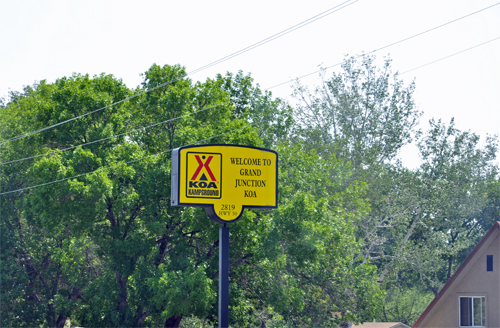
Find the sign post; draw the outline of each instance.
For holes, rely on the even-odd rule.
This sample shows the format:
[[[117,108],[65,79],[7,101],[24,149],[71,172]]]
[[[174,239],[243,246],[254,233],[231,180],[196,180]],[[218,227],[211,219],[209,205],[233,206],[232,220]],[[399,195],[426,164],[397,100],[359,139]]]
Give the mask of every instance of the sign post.
[[[203,145],[199,146],[187,146],[172,150],[172,166],[171,177],[172,181],[171,206],[193,206],[204,207],[209,218],[218,223],[223,223],[219,230],[219,328],[229,326],[229,229],[226,224],[237,220],[242,215],[244,208],[277,208],[278,154],[271,150],[255,147],[235,145]]]
[[[228,327],[229,323],[229,229],[224,223],[219,229],[219,308],[218,312],[219,324],[219,328],[224,328]]]

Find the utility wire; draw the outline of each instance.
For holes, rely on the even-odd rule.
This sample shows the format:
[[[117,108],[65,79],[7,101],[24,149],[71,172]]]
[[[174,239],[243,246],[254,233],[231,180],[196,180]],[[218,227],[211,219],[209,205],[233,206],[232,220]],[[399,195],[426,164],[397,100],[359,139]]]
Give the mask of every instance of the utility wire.
[[[6,162],[0,163],[0,165],[4,165],[22,161],[50,155],[57,153],[63,152],[69,150],[74,149],[81,146],[87,146],[96,143],[119,137],[130,134],[134,132],[147,129],[156,126],[167,123],[196,114],[200,113],[207,110],[220,106],[230,102],[225,102],[216,105],[210,106],[200,110],[184,115],[174,118],[142,127],[130,130],[126,132],[108,137],[96,140],[82,144],[61,149],[46,153],[24,158],[13,160]]]
[[[263,40],[204,66],[197,69],[182,76],[149,89],[119,101],[87,113],[31,132],[4,140],[0,142],[0,146],[8,142],[21,139],[67,123],[119,104],[137,97],[177,81],[185,77],[189,76],[246,52],[300,28],[340,10],[348,6],[353,4],[359,0],[349,3],[347,3],[352,0],[347,1],[342,3],[304,21]],[[395,42],[372,51],[366,54],[371,54],[389,47],[400,43],[429,32],[457,21],[491,8],[500,4],[500,3],[497,3],[456,19],[430,29],[401,40]],[[281,83],[268,88],[267,90],[295,81],[320,72],[322,69],[301,76]],[[339,61],[339,63],[329,66],[323,69],[330,69],[343,63]],[[364,55],[363,54],[353,57],[358,58]]]
[[[484,8],[466,15],[437,26],[419,33],[415,34],[411,36],[378,48],[367,53],[360,54],[353,57],[355,59],[359,58],[363,56],[371,54],[398,44],[427,33],[458,21],[491,8],[495,6],[500,5],[500,2]],[[302,79],[309,76],[334,67],[341,65],[344,61],[332,65],[301,76],[296,78],[291,79],[285,82],[280,83],[266,89],[268,90]]]
[[[101,170],[112,168],[125,163],[126,165],[168,152],[173,149],[168,150],[164,151],[137,159],[123,163],[102,167],[93,171],[85,173],[62,179],[56,180],[41,184],[10,191],[1,193],[0,196],[3,195],[27,190],[65,181],[83,176],[97,172]],[[500,39],[500,36],[495,38],[460,51],[425,64],[403,72],[399,74],[401,75],[409,72],[432,64],[443,60],[467,51]],[[246,126],[200,140],[184,145],[186,146],[196,144],[202,142],[227,134],[244,129],[256,124],[257,121]],[[154,124],[149,126],[129,131],[128,133],[165,123],[171,121],[219,106],[220,104],[203,109],[197,112]],[[123,134],[99,140],[93,141],[96,142],[101,141],[127,134],[127,133],[123,133]],[[46,154],[39,155],[29,158],[33,158],[59,152],[57,151]],[[78,146],[67,148],[72,149],[78,147]],[[91,143],[83,144],[84,146]],[[6,164],[11,162],[7,162],[2,164]],[[25,159],[15,160],[20,161]]]
[[[121,134],[97,140],[83,144],[62,149],[47,153],[6,162],[0,164],[1,165],[13,163],[61,152],[79,147],[80,146],[84,146],[107,140],[140,130],[145,129],[172,121],[197,113],[197,112],[168,120],[132,130]],[[440,25],[387,45],[374,50],[367,54],[374,53],[381,50],[400,43],[450,24],[488,9],[500,4],[499,2],[495,4],[487,7]],[[308,24],[327,15],[331,14],[333,9],[337,8],[338,6],[328,10],[309,19],[290,28],[261,41],[262,42],[268,42],[272,39],[283,33],[289,33],[298,26],[305,23]],[[445,59],[480,46],[498,39],[496,38],[448,56],[401,73],[399,74],[401,75],[417,69]],[[295,81],[319,72],[323,70],[321,69],[294,79],[286,81],[263,90],[265,91]],[[227,60],[231,56],[235,55],[243,51],[249,51],[253,47],[259,43],[258,43],[243,49],[238,52],[232,54],[221,59]],[[223,104],[221,104],[206,108],[200,111],[199,112],[213,108]],[[325,70],[341,64],[341,62],[323,69]],[[358,58],[364,55],[363,54],[353,57]],[[345,7],[343,7],[336,10],[339,10]],[[342,3],[340,6],[346,3]]]
[[[102,167],[96,170],[66,178],[53,181],[37,185],[1,193],[0,196],[11,193],[19,192],[65,181],[97,172],[101,170],[115,167],[123,163],[112,165],[106,167]],[[467,51],[500,39],[500,36],[495,38],[460,51],[425,64],[403,72],[400,75],[407,73],[443,60]],[[82,146],[116,137],[136,131],[162,124],[206,110],[222,105],[218,104],[193,113],[165,121],[153,124],[149,126],[132,130],[126,133],[84,144]],[[223,135],[247,128],[250,126],[254,125],[258,122],[254,122],[247,126],[239,128],[204,139],[196,141],[186,145],[185,146],[191,145],[206,141]],[[129,164],[171,151],[173,149],[169,149],[152,155],[150,155],[124,163],[125,164]],[[27,158],[4,163],[0,163],[1,164],[6,164],[27,159],[35,158],[41,156],[47,155],[66,150],[75,148],[79,146],[73,146],[59,151],[55,151],[47,154],[43,154]]]
[[[349,4],[349,2],[353,0],[348,0],[319,14],[308,19],[287,29],[273,35],[254,44],[229,55],[211,63],[197,69],[192,72],[197,74],[197,72],[213,66],[258,47],[296,30],[305,26],[311,23],[343,9],[353,4],[360,0],[355,0]]]
[[[18,189],[0,193],[0,196],[12,193],[20,192],[41,187],[44,186],[66,181],[72,179],[95,173],[96,172],[101,171],[106,169],[110,169],[122,165],[129,165],[129,164],[147,159],[151,157],[156,156],[172,151],[174,149],[170,149],[163,151],[150,155],[145,156],[141,158],[136,159],[123,163],[123,162],[99,168],[93,171],[88,172],[61,179],[48,182],[28,187]],[[216,135],[200,140],[191,143],[184,146],[191,145],[206,141],[220,136],[242,130],[247,128],[258,123],[257,121],[246,126],[238,128]]]
[[[114,136],[87,143],[79,146],[84,146],[117,137],[136,131],[145,129],[172,121],[197,113],[216,107],[223,104],[218,104],[201,110],[199,111],[158,123],[136,129]],[[500,4],[498,3],[441,25],[409,37],[372,51],[368,54],[378,51],[410,39],[449,24]],[[500,39],[500,37],[495,38],[468,48],[444,57],[403,72],[399,75],[405,74],[409,72],[432,64],[454,56],[459,54]],[[96,172],[103,169],[112,167],[114,166],[109,166],[100,168],[94,171],[78,175],[68,178],[53,181],[43,184],[19,189],[2,193],[0,195],[22,191],[50,184],[64,181]],[[48,153],[12,161],[3,163],[0,163],[0,165],[21,161],[60,152],[78,147],[78,146],[68,147],[68,148]],[[189,145],[212,139],[219,136],[246,128],[244,127],[237,129],[231,131],[194,142]],[[316,71],[300,77],[263,90],[268,90],[283,84],[291,82],[321,71],[321,70]],[[169,150],[151,155],[125,163],[128,164],[170,151]],[[340,63],[327,67],[326,69],[339,65]],[[358,58],[363,55],[359,55],[354,58]],[[257,123],[252,123],[251,126]]]
[[[495,38],[479,44],[473,46],[468,48],[452,54],[433,61],[422,65],[403,72],[401,73],[398,74],[400,75],[405,74],[407,73],[421,68],[435,63],[454,56],[470,50],[489,43],[494,41],[500,39],[500,36]]]
[[[148,128],[167,123],[173,121],[195,114],[217,107],[226,103],[222,103],[220,104],[214,105],[192,113],[160,122],[147,126],[131,130],[124,133],[109,137],[97,140],[83,144],[62,149],[43,154],[33,156],[1,163],[0,165],[8,164],[36,158],[53,154],[76,148],[80,146],[86,146],[95,143],[115,138],[138,131],[148,129]],[[435,63],[446,59],[481,46],[500,39],[500,36],[495,38],[473,46],[433,61],[400,73],[398,75],[402,75],[407,73],[421,68]],[[264,89],[264,91],[271,89],[269,87],[268,89]]]
[[[96,170],[66,178],[45,183],[37,185],[1,193],[0,196],[6,194],[13,193],[36,188],[43,186],[65,181],[94,173],[101,170],[114,167],[120,164],[116,164],[109,166],[100,168]],[[500,36],[495,38],[460,51],[425,64],[403,72],[400,75],[407,73],[432,64],[454,56],[467,51],[500,39]],[[88,143],[82,145],[87,145],[92,143],[101,141],[116,137],[135,131],[148,128],[184,117],[218,106],[222,104],[218,104],[204,109],[197,112],[154,124],[146,127],[136,129],[122,134]],[[196,144],[202,142],[249,127],[257,123],[255,122],[246,127],[239,128],[204,139],[196,141],[186,145],[185,146]],[[150,155],[124,163],[125,164],[129,164],[168,152],[173,149],[169,149],[152,155]],[[0,164],[7,164],[13,162],[20,161],[50,154],[78,147],[77,145],[63,150],[51,152],[51,153],[39,155],[28,158],[13,161]]]
[[[353,0],[348,0],[306,20],[280,32],[240,50],[229,55],[197,69],[185,75],[185,76],[192,75],[203,70],[223,62],[253,49],[303,27],[353,4],[360,0],[351,1]],[[0,143],[1,145],[7,142],[20,139],[66,123],[96,112],[103,109],[113,106],[115,104],[112,104],[102,108],[57,124],[23,135],[6,140]],[[60,150],[25,158],[2,163],[0,165],[8,164],[52,154],[75,148],[79,146],[73,146]],[[160,85],[134,96],[125,99],[117,103],[120,103],[138,96],[163,86],[175,82],[181,78],[178,78]],[[118,137],[126,133],[123,134],[90,142],[82,145],[87,145],[110,139],[114,137]],[[155,125],[166,123],[168,121],[166,121]],[[149,128],[150,126],[143,128]]]
[[[179,80],[230,59],[260,46],[269,42],[316,21],[355,3],[360,0],[348,0],[327,10],[304,21],[258,42],[254,44],[222,58],[196,69],[182,76],[156,86],[144,91],[123,99],[119,101],[87,113],[49,126],[24,134],[7,139],[0,142],[0,146],[6,143],[24,138],[53,128],[70,122],[97,112],[111,107],[140,96],[167,85],[174,83]]]

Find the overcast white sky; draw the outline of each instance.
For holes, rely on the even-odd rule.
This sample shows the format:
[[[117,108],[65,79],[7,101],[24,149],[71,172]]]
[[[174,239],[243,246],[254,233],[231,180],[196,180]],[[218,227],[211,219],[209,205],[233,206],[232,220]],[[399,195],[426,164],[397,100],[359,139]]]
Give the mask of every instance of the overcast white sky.
[[[74,72],[96,74],[104,72],[122,79],[131,88],[141,84],[140,74],[154,64],[181,64],[191,71],[257,42],[346,1],[271,1],[132,1],[90,0],[82,1],[0,0],[0,97],[5,97],[9,90],[22,90],[22,86],[44,79],[50,82]],[[192,76],[192,80],[204,80],[218,73],[243,71],[251,73],[257,83],[266,88],[317,70],[319,65],[328,66],[341,62],[345,55],[355,55],[379,48],[499,2],[495,0],[360,0],[341,10],[271,42]],[[426,129],[428,120],[433,117],[447,122],[454,116],[457,128],[481,134],[500,134],[500,38],[487,44],[447,59],[402,75],[404,82],[416,81],[415,102],[424,114],[420,127]],[[480,13],[378,52],[378,58],[388,55],[393,59],[393,69],[401,73],[500,36],[500,4]],[[407,148],[403,154],[404,164],[414,166],[418,158],[413,148]],[[275,96],[289,98],[292,87],[285,85],[271,90]],[[320,82],[316,74],[301,81],[312,86]]]

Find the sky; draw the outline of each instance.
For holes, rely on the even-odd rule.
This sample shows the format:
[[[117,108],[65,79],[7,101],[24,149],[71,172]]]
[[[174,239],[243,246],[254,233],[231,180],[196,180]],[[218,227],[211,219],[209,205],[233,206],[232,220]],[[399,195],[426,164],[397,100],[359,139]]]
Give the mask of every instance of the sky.
[[[203,81],[220,73],[241,71],[252,74],[253,80],[264,89],[316,71],[320,65],[326,67],[340,63],[344,58],[370,52],[500,2],[496,0],[405,0],[269,1],[166,1],[92,0],[80,1],[24,0],[0,0],[0,97],[7,97],[9,91],[21,91],[24,85],[31,85],[41,80],[51,82],[74,73],[95,74],[106,73],[122,79],[129,88],[134,88],[142,82],[141,74],[153,64],[181,64],[190,72],[267,38],[338,5],[344,8],[254,49],[190,76],[193,81]],[[392,59],[392,68],[406,84],[414,80],[416,84],[414,99],[418,109],[424,113],[420,121],[420,128],[425,131],[431,118],[440,119],[447,123],[454,117],[456,128],[480,134],[483,141],[486,134],[500,134],[500,39],[417,69],[413,69],[493,39],[500,37],[500,4],[481,12],[376,52],[379,63],[386,55]],[[418,154],[414,146],[402,150],[403,164],[409,167],[418,166]],[[292,83],[270,89],[274,96],[294,101],[291,97]],[[300,80],[311,88],[321,83],[317,73]],[[327,76],[340,71],[340,66],[327,70]]]

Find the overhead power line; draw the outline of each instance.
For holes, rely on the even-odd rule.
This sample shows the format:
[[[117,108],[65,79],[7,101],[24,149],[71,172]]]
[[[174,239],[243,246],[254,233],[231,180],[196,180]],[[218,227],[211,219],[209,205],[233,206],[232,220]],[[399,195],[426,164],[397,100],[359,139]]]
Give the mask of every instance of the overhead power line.
[[[191,73],[195,73],[213,66],[258,47],[269,42],[305,26],[320,19],[325,17],[349,6],[360,0],[356,0],[352,1],[350,0],[344,2],[321,13],[306,20],[287,29],[275,34],[252,45],[242,49],[234,53],[220,59],[197,69]]]
[[[93,141],[79,145],[73,146],[58,150],[46,153],[33,156],[10,161],[6,162],[0,163],[0,165],[4,165],[22,161],[50,155],[73,149],[81,146],[85,146],[100,142],[119,137],[125,135],[130,134],[134,132],[144,130],[156,126],[170,122],[195,114],[196,114],[219,106],[230,102],[226,102],[211,106],[198,111],[171,119],[135,129],[113,136]],[[435,63],[446,59],[489,43],[500,39],[500,36],[484,42],[441,58],[400,73],[398,75],[402,75],[407,73],[421,68]],[[264,91],[271,89],[269,87],[268,89],[264,89]]]
[[[81,115],[40,129],[4,140],[0,142],[0,146],[6,143],[24,138],[56,127],[70,122],[122,103],[167,85],[174,83],[179,80],[221,63],[258,47],[285,35],[303,27],[311,23],[343,9],[360,0],[348,0],[327,10],[295,25],[260,41],[240,50],[194,70],[182,76],[156,86],[144,91],[103,107]]]
[[[18,189],[0,193],[0,196],[13,193],[21,192],[27,190],[38,188],[44,186],[66,181],[87,175],[107,169],[111,169],[120,165],[128,165],[140,161],[172,151],[174,149],[170,149],[163,151],[126,162],[119,163],[99,168],[95,170],[65,178],[52,181],[36,185]],[[185,145],[183,146],[187,146],[197,144],[227,134],[242,130],[247,128],[260,122],[255,122],[240,128],[233,129],[229,131],[203,139]]]
[[[18,189],[6,192],[0,193],[0,196],[3,195],[27,190],[37,188],[43,186],[65,181],[83,176],[94,173],[101,170],[111,168],[117,166],[118,164],[112,165],[106,167],[102,167],[96,170],[66,178],[52,181],[45,183],[33,186]],[[399,74],[404,74],[409,72],[432,64],[443,60],[467,51],[500,39],[500,36],[495,38],[460,51],[425,64],[406,71]],[[230,133],[247,128],[250,126],[254,125],[258,122],[254,122],[247,126],[216,135],[211,137],[196,141],[185,146],[196,144],[202,142]],[[150,155],[124,163],[125,164],[129,164],[155,156],[157,156],[172,150],[170,149],[165,151]],[[136,131],[168,122],[182,117],[177,118],[153,124],[147,127],[136,129],[131,131]],[[57,152],[53,152],[32,157],[18,160],[15,161],[23,160],[55,153]],[[119,135],[112,137],[94,141],[95,142],[106,140],[111,138],[121,136]],[[79,146],[71,147],[63,150],[73,149]],[[217,105],[204,109],[205,110],[216,107]],[[5,163],[0,163],[1,164],[6,164],[12,162],[7,162]],[[195,113],[203,111],[201,110]],[[128,134],[124,133],[120,135]],[[187,116],[192,114],[188,114]],[[86,145],[91,143],[87,143]]]
[[[462,53],[473,49],[489,43],[500,39],[500,36],[484,42],[465,49],[452,54],[433,61],[422,65],[403,72],[398,74],[400,75],[405,74],[407,73],[421,68],[449,58]]]
[[[80,147],[86,146],[119,137],[143,130],[160,125],[175,121],[179,119],[187,117],[222,105],[229,102],[224,102],[219,104],[207,107],[203,109],[184,115],[174,118],[142,127],[133,129],[123,133],[104,138],[96,140],[82,144],[61,149],[60,149],[46,153],[14,160],[6,162],[0,163],[0,165],[4,165],[18,162],[22,161],[50,155],[62,152]]]
[[[355,59],[359,58],[365,55],[373,54],[379,51],[401,43],[422,35],[435,30],[453,23],[471,16],[486,10],[490,9],[495,6],[500,5],[500,2],[499,2],[466,15],[447,22],[424,31],[405,38],[389,44],[373,50],[367,53],[360,54],[353,57]],[[341,65],[344,61],[332,65],[315,71],[287,81],[274,85],[266,89],[268,90],[296,81],[328,69]]]
[[[47,155],[75,148],[79,146],[84,146],[114,138],[137,131],[145,129],[172,121],[184,117],[203,111],[214,108],[224,103],[222,103],[201,110],[193,113],[161,122],[155,123],[151,125],[139,128],[114,136],[98,140],[84,144],[48,153],[3,163],[0,164],[6,164]],[[430,29],[412,36],[374,50],[368,54],[378,51],[431,31],[462,19],[500,4],[500,2],[491,6],[487,7],[475,12]],[[399,75],[405,74],[409,72],[435,63],[462,53],[500,39],[500,36],[487,41],[449,55],[425,64],[403,72]],[[28,187],[6,192],[0,194],[1,195],[22,191],[39,187],[46,185],[64,181],[96,172],[103,169],[109,168],[114,166],[109,166],[107,167],[103,167],[91,172],[86,173],[63,179],[57,180],[34,186]],[[297,78],[288,81],[263,90],[268,90],[283,84],[292,82],[298,79],[311,75],[320,71],[319,70]],[[192,144],[197,143],[212,139],[219,136],[246,128],[246,127],[237,129],[205,139],[197,141]],[[154,156],[162,154],[171,150],[161,152],[125,163],[128,164]],[[326,69],[339,65],[340,63],[327,67]],[[355,57],[356,58],[363,56],[363,54]],[[251,126],[257,123],[252,123]]]
[[[131,130],[121,134],[101,139],[75,146],[65,148],[47,153],[1,163],[0,165],[8,164],[58,153],[76,148],[80,146],[85,146],[129,134],[134,132],[170,122],[190,115],[222,105],[224,103],[209,107],[199,111],[179,117],[168,120],[143,127]],[[458,21],[493,7],[500,4],[500,2],[474,12],[450,21],[427,30],[376,49],[368,53],[369,54],[385,49],[389,47],[403,42],[437,29]],[[267,42],[281,34],[285,33],[290,33],[293,29],[297,29],[299,25],[312,23],[313,21],[333,13],[333,9],[338,7],[338,6],[328,10],[309,19],[290,28],[261,41],[262,42]],[[496,40],[496,38],[480,44],[434,61],[401,73],[399,74],[401,75],[409,72],[445,59],[480,46]],[[276,87],[296,81],[321,71],[321,69],[313,72],[281,83],[263,90],[269,90]],[[223,59],[229,59],[229,56],[232,56],[243,51],[247,51],[259,43],[255,44],[241,50],[241,51],[225,57]],[[334,65],[324,68],[328,69],[339,65],[343,62],[341,62]],[[354,57],[355,58],[359,58],[365,54],[361,54]]]

